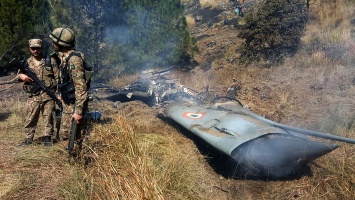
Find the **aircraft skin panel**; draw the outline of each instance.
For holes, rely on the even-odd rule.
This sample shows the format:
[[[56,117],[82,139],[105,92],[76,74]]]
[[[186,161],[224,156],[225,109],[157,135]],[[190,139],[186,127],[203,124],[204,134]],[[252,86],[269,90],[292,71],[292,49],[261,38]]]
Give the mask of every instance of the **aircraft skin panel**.
[[[187,106],[183,105],[179,105],[176,103],[171,103],[165,110],[165,115],[189,130],[216,148],[229,155],[230,155],[233,150],[240,145],[255,138],[271,133],[284,133],[286,132],[278,128],[272,127],[266,124],[256,120],[254,118],[244,115],[229,113],[225,111],[205,108],[191,105]]]
[[[138,81],[120,89],[109,87],[110,88],[99,86],[95,91],[102,89],[113,92],[111,96],[105,98],[113,101],[128,101],[139,100],[144,102],[151,106],[159,106],[159,108],[164,108],[164,116],[171,119],[185,128],[195,135],[211,145],[217,150],[221,151],[235,160],[238,168],[246,170],[242,177],[249,176],[254,176],[272,178],[278,179],[299,173],[309,162],[334,150],[340,145],[328,143],[313,141],[308,136],[350,143],[355,144],[355,139],[343,137],[341,136],[298,128],[275,122],[257,114],[242,105],[242,103],[237,99],[226,96],[217,96],[211,101],[206,98],[199,92],[180,84],[178,79],[171,79],[169,70],[173,68],[168,69],[157,72],[153,70],[147,70],[143,72]]]
[[[204,107],[189,103],[174,102],[168,105],[164,111],[164,115],[170,118],[184,127],[218,150],[233,158],[238,164],[242,168],[250,175],[279,179],[299,172],[309,162],[336,149],[338,145],[319,142],[309,140],[303,137],[298,137],[294,134],[277,127],[267,124],[267,120],[259,120],[256,115],[247,111],[243,111],[244,107],[226,104],[216,108],[212,106]],[[222,110],[228,106],[229,110]]]

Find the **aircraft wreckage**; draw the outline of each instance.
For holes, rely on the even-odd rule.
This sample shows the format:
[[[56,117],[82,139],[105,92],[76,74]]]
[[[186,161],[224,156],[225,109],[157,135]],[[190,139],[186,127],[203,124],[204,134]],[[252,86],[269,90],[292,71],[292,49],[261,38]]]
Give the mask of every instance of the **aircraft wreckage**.
[[[95,90],[104,90],[112,92],[111,100],[126,98],[126,100],[138,99],[147,103],[151,106],[159,106],[163,108],[163,113],[164,117],[171,119],[197,136],[219,151],[225,154],[234,160],[237,166],[242,168],[246,175],[271,179],[281,179],[289,177],[299,173],[306,167],[308,163],[334,150],[340,146],[333,144],[310,140],[308,136],[346,142],[355,144],[355,139],[346,138],[334,135],[296,128],[274,122],[254,113],[247,108],[244,108],[238,100],[228,97],[217,97],[224,100],[219,102],[210,101],[208,102],[204,101],[204,95],[182,85],[175,79],[169,79],[169,69],[160,72],[146,71],[138,78],[138,81],[131,84],[124,88],[119,89],[105,86],[98,86]]]

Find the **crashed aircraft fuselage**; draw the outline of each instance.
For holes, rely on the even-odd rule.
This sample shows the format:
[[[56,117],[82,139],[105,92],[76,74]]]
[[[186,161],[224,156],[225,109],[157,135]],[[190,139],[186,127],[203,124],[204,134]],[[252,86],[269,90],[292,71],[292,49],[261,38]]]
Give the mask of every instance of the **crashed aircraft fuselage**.
[[[294,175],[304,168],[309,162],[319,157],[332,151],[338,147],[337,145],[312,141],[295,133],[289,132],[277,127],[272,126],[255,118],[241,112],[234,112],[246,109],[235,103],[234,110],[221,109],[222,104],[206,107],[184,102],[178,103],[170,103],[164,111],[165,116],[172,119],[217,149],[233,158],[238,164],[245,171],[247,175],[258,177],[265,177],[278,179]]]
[[[355,140],[334,135],[316,132],[292,127],[277,123],[262,117],[243,107],[238,100],[229,98],[223,103],[214,103],[201,101],[203,95],[191,89],[179,84],[179,80],[172,80],[163,75],[168,74],[168,70],[164,70],[163,73],[153,72],[147,72],[143,77],[141,81],[135,82],[124,88],[114,90],[114,96],[124,95],[127,99],[132,99],[136,96],[145,98],[150,106],[158,105],[160,108],[164,108],[164,116],[171,119],[185,128],[221,152],[229,156],[245,171],[247,175],[258,177],[266,177],[272,179],[283,179],[298,173],[311,161],[336,149],[339,145],[313,141],[305,136],[310,136],[346,142],[355,144]]]

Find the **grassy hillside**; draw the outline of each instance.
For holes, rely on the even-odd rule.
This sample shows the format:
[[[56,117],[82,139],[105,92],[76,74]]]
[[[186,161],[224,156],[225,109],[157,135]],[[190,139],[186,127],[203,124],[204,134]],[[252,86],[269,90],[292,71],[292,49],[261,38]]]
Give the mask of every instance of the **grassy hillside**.
[[[65,141],[46,149],[43,145],[35,145],[25,148],[17,146],[23,140],[22,125],[24,121],[25,97],[21,92],[21,85],[16,85],[0,97],[0,148],[2,155],[0,159],[0,199],[227,199],[355,199],[355,145],[339,143],[340,148],[310,164],[311,173],[299,179],[282,181],[267,181],[247,180],[240,178],[229,178],[220,166],[227,160],[215,152],[208,154],[203,144],[183,131],[169,125],[157,117],[158,111],[140,102],[122,103],[115,107],[113,102],[101,100],[94,101],[91,109],[103,111],[104,115],[103,122],[92,125],[91,137],[85,147],[82,159],[75,164],[68,164]],[[354,1],[339,0],[319,1],[311,5],[310,11],[312,16],[305,35],[301,40],[305,43],[296,56],[288,59],[283,66],[266,66],[261,63],[250,66],[242,66],[238,64],[238,56],[235,52],[240,42],[236,36],[241,19],[234,19],[233,10],[228,1],[222,1],[218,4],[213,1],[191,1],[184,1],[188,5],[198,5],[198,10],[189,9],[191,31],[198,39],[200,53],[194,58],[198,63],[197,67],[188,73],[181,72],[175,75],[184,84],[201,91],[209,85],[211,92],[225,93],[229,85],[235,84],[233,77],[242,86],[236,96],[252,110],[273,120],[290,125],[355,138],[354,118],[355,74],[355,40],[351,33],[355,25]],[[122,84],[132,80],[129,76],[112,81],[113,85]],[[223,25],[225,15],[234,23]]]

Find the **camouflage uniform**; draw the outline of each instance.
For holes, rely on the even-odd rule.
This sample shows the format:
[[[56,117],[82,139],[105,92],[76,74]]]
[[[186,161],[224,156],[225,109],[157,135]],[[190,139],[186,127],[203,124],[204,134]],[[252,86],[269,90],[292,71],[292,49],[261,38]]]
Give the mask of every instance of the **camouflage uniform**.
[[[59,83],[62,83],[63,79],[63,70],[68,70],[69,74],[73,81],[75,89],[75,103],[68,103],[64,102],[63,106],[62,119],[61,125],[60,132],[62,139],[66,139],[70,137],[70,132],[72,116],[74,112],[77,114],[84,115],[86,111],[87,107],[87,87],[84,75],[85,74],[83,62],[83,58],[75,55],[71,56],[67,64],[66,61],[67,57],[76,50],[70,50],[65,53],[59,52],[59,57],[61,61],[59,76]],[[77,133],[82,134],[83,126],[85,126],[85,121],[80,121],[78,128]]]
[[[44,127],[43,136],[49,136],[53,135],[53,118],[52,113],[54,106],[54,102],[44,90],[41,90],[35,94],[28,92],[29,97],[27,100],[27,114],[25,124],[25,135],[26,139],[33,140],[36,128],[39,118],[41,112],[43,117],[44,123]],[[41,60],[39,66],[35,64],[33,55],[27,61],[28,65],[36,74],[39,79],[44,81],[45,86],[52,89],[54,93],[56,90],[56,83],[55,78],[58,73],[57,67],[53,58],[52,61],[52,67],[45,66],[45,60],[44,58]]]

